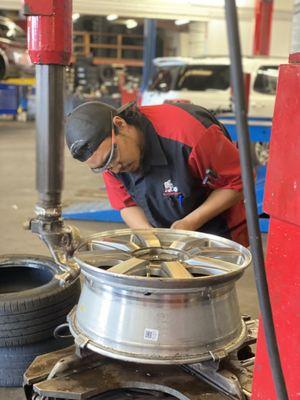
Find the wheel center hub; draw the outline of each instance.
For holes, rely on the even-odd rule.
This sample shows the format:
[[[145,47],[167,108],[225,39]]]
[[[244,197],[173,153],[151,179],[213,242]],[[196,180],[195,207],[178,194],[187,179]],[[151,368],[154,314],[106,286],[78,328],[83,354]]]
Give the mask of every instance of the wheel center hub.
[[[167,248],[153,247],[148,247],[150,248],[146,248],[135,250],[132,254],[134,257],[146,260],[153,262],[159,262],[178,261],[182,261],[186,259],[187,257],[185,252],[181,250]]]

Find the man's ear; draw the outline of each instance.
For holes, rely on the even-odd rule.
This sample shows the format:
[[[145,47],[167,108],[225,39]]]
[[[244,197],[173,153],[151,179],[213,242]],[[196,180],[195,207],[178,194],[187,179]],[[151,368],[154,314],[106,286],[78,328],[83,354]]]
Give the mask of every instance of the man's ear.
[[[119,129],[126,126],[127,124],[125,120],[119,116],[114,116],[113,119],[113,124],[119,128]]]

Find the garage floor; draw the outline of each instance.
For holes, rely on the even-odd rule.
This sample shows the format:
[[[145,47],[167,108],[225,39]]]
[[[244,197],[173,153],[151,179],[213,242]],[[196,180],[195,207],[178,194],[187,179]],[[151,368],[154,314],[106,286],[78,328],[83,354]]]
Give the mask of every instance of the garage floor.
[[[0,121],[0,213],[1,229],[0,254],[17,254],[28,253],[48,255],[47,247],[34,235],[23,229],[22,224],[30,217],[34,215],[33,207],[37,199],[37,194],[35,188],[35,131],[34,124],[10,121]],[[65,180],[63,196],[64,206],[75,202],[94,201],[99,197],[99,188],[103,188],[103,183],[100,176],[92,173],[82,164],[72,159],[67,150],[65,156]],[[241,312],[256,317],[258,316],[258,305],[252,268],[249,268],[238,284],[238,288]],[[125,224],[76,221],[72,221],[80,230],[83,236],[105,230],[125,227]],[[0,388],[0,400],[20,400],[25,398],[22,389]]]

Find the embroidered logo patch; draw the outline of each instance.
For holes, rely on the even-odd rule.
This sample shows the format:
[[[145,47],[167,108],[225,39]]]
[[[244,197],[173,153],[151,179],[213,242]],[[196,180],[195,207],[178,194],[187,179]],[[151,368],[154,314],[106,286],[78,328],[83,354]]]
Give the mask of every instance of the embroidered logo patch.
[[[165,196],[178,195],[179,193],[178,187],[173,184],[171,180],[167,180],[169,181],[164,182],[164,193],[163,193]]]

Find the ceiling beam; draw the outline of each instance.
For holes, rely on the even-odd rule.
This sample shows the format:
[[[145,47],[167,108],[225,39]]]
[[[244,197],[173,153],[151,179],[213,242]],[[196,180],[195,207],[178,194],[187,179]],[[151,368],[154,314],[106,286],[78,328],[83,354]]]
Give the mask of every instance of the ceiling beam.
[[[85,15],[101,15],[116,14],[120,16],[138,18],[147,18],[173,20],[180,18],[186,18],[195,21],[208,21],[212,19],[224,19],[224,7],[220,6],[221,0],[208,1],[202,0],[142,0],[138,2],[135,0],[128,0],[121,2],[118,0],[73,0],[73,12]],[[293,0],[278,0],[279,8],[275,4],[274,17],[282,19],[289,18],[290,20],[293,7]],[[240,0],[239,15],[240,19],[252,19],[254,15],[253,4],[253,0]],[[20,0],[1,0],[1,9],[20,10]],[[208,5],[213,3],[218,5]]]

